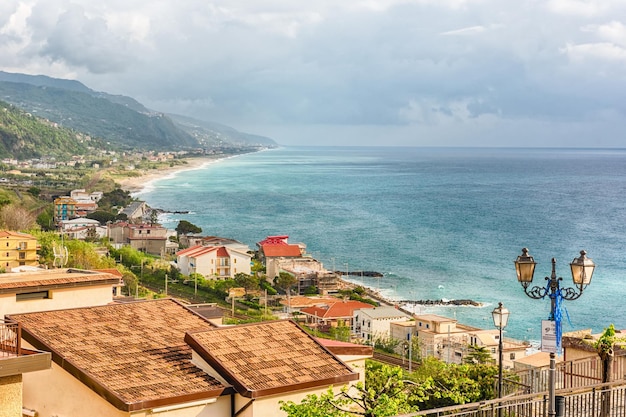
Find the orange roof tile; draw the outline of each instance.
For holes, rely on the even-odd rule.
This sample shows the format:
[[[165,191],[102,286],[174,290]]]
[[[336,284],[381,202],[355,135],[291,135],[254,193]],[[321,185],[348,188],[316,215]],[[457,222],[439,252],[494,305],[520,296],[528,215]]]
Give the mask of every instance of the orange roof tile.
[[[236,388],[239,393],[247,397],[254,398],[327,385],[336,385],[351,381],[358,380],[358,373],[354,373],[350,368],[324,348],[296,324],[289,320],[281,320],[188,333],[185,339],[202,358]]]
[[[363,302],[352,300],[348,300],[346,301],[339,301],[329,305],[328,308],[312,307],[304,308],[300,310],[303,313],[316,316],[321,318],[330,319],[337,318],[352,317],[354,310],[359,309],[374,308],[375,306]]]
[[[301,257],[302,255],[299,245],[262,245],[263,251],[265,257]]]
[[[171,299],[156,300],[56,311],[11,315],[10,319],[19,322],[23,327],[23,336],[25,340],[42,350],[53,351],[53,361],[122,411],[136,411],[153,407],[218,397],[226,387],[191,363],[191,349],[184,341],[185,332],[191,330],[207,330],[212,327],[210,323]]]
[[[114,284],[119,283],[119,278],[108,273],[74,269],[62,269],[43,270],[32,272],[23,272],[0,274],[0,293],[15,293],[21,290],[26,290],[31,291],[55,288],[85,286],[95,285]]]
[[[0,233],[0,237],[13,237],[20,238],[33,239],[37,239],[34,236],[29,234],[18,232],[6,230],[1,230]]]

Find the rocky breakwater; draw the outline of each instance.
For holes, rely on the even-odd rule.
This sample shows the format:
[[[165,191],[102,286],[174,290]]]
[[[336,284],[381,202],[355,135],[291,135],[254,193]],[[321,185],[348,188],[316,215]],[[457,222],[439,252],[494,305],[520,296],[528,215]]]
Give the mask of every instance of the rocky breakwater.
[[[437,306],[471,306],[478,307],[482,306],[482,303],[469,299],[462,299],[454,300],[440,299],[438,300],[401,300],[396,302],[400,304],[418,305]]]

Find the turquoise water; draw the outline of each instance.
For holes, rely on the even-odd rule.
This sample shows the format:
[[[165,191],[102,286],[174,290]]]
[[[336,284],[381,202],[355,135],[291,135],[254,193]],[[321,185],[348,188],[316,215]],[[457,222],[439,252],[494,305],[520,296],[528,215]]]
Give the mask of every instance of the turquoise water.
[[[190,210],[191,214],[166,216],[161,220],[172,229],[181,218],[200,226],[204,234],[234,238],[252,247],[268,235],[288,234],[291,242],[304,242],[309,252],[329,269],[372,270],[386,273],[382,279],[351,277],[395,299],[472,299],[484,303],[483,307],[428,307],[420,310],[457,318],[462,323],[492,329],[491,311],[500,300],[511,312],[507,336],[534,341],[540,338],[540,321],[549,315],[550,301],[529,299],[516,281],[513,262],[526,246],[538,263],[535,280],[538,285],[545,286],[544,276],[550,275],[551,257],[557,258],[557,274],[564,278],[563,285],[570,286],[569,262],[584,248],[597,265],[592,283],[579,300],[564,303],[564,332],[588,327],[598,332],[612,322],[619,328],[626,328],[622,307],[626,294],[624,282],[624,254],[626,231],[626,150],[554,149],[476,149],[295,147],[249,154],[216,162],[199,170],[187,171],[152,183],[138,196],[151,206],[171,211]]]

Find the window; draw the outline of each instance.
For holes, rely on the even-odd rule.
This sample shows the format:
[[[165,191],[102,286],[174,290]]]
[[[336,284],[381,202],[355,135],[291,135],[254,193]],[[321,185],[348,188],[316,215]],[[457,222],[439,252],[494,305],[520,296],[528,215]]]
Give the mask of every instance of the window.
[[[236,263],[237,261],[236,257],[235,259],[234,257],[233,263]]]
[[[492,348],[491,351],[491,353],[496,353],[496,348]]]
[[[23,301],[32,300],[43,299],[47,299],[51,298],[49,292],[50,291],[39,291],[35,292],[30,292],[26,293],[16,294],[16,301]]]
[[[515,353],[513,352],[514,353],[510,353],[510,360],[515,360]]]
[[[19,252],[19,259],[23,260],[26,259],[26,253],[24,252]]]

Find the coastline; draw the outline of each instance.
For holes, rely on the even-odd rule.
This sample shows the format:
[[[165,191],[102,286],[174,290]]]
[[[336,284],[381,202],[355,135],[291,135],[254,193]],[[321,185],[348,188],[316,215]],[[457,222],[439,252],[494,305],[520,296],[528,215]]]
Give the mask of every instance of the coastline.
[[[127,176],[114,181],[124,190],[129,192],[134,195],[142,192],[155,181],[168,177],[176,175],[182,172],[201,169],[208,165],[225,158],[221,157],[194,157],[194,158],[184,158],[185,164],[151,170],[134,171],[134,173],[139,175]]]

